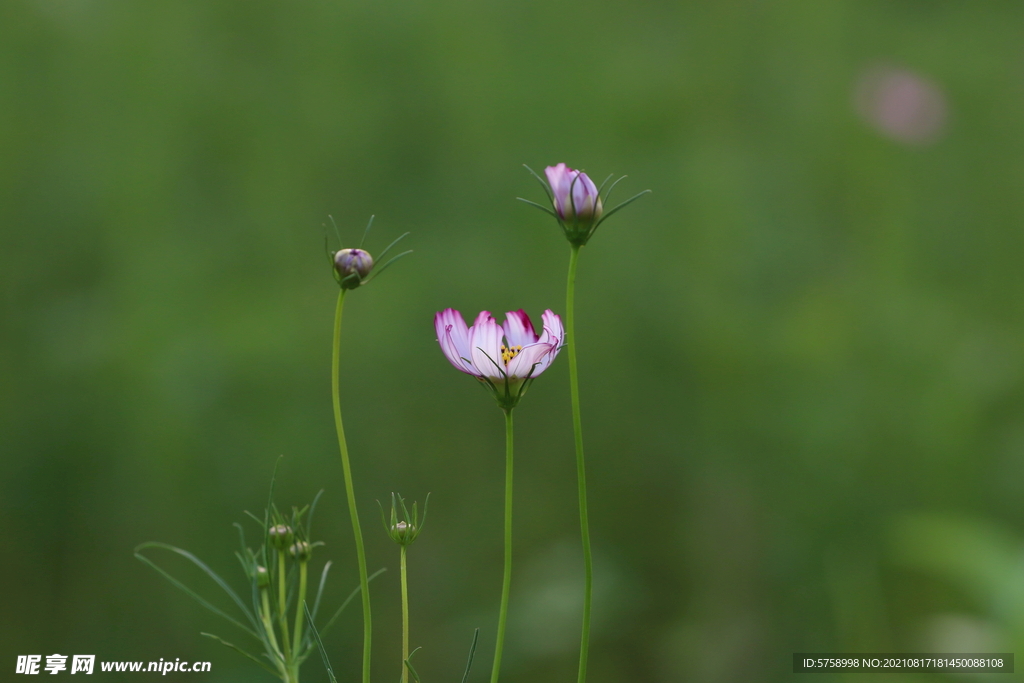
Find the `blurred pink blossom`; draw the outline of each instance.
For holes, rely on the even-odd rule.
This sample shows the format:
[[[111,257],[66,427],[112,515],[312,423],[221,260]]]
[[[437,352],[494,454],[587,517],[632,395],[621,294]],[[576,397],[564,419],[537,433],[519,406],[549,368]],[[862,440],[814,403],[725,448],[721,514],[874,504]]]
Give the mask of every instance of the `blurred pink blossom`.
[[[887,66],[876,66],[865,71],[857,82],[854,93],[855,106],[862,117],[873,127],[885,136],[902,143],[922,145],[935,142],[943,135],[947,118],[947,103],[945,95],[937,84],[907,69]]]

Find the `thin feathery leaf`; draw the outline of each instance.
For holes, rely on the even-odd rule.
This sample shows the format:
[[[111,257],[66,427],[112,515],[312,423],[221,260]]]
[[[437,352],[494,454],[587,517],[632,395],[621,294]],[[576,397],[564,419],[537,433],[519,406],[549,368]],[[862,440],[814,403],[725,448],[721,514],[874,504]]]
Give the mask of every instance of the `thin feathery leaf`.
[[[308,626],[311,633],[319,650],[331,683],[337,683],[337,679],[330,664],[327,654],[322,642],[321,637],[316,628],[307,605],[304,601],[303,606]]]
[[[340,246],[343,243],[338,228],[332,215],[329,215],[329,218],[334,230],[336,237]],[[275,472],[276,474],[276,469]]]
[[[325,634],[333,625],[342,612],[348,605],[361,591],[361,586],[357,586],[349,595],[341,605],[325,626],[321,629],[321,633]],[[386,571],[386,568],[382,568],[368,577],[367,582],[368,583],[375,579],[378,576]]]
[[[506,371],[493,360],[482,347],[476,347],[495,367],[503,378],[504,378],[507,385],[508,377]]]
[[[313,607],[312,614],[313,620],[317,616],[324,588],[329,570],[332,565],[331,560],[325,563],[321,576]]]
[[[363,281],[363,285],[368,283],[377,277],[397,260],[409,254],[413,253],[413,250],[408,250],[391,258],[382,266],[374,271],[367,279]]]
[[[517,200],[527,204],[535,207],[541,210],[555,218],[558,219],[557,214],[552,210],[542,205],[527,199],[519,197],[516,197]]]
[[[157,542],[148,542],[136,547],[135,552],[137,555],[141,549],[151,547],[162,548],[176,553],[184,557],[201,569],[223,589],[232,599],[249,619],[252,624],[255,625],[255,620],[253,616],[232,588],[217,574],[197,557],[189,552],[168,544]]]
[[[409,669],[415,683],[420,683],[420,678],[414,667],[412,666],[411,662],[412,656],[419,650],[423,647],[418,647],[414,649],[404,661],[405,666]]]
[[[134,553],[136,558],[150,566],[174,585],[212,612],[220,616],[259,640],[257,633],[210,603],[139,552],[144,547],[166,547],[182,553],[185,552],[165,544],[147,543],[138,547]],[[247,617],[251,617],[249,611],[228,587],[227,590],[237,602]]]
[[[390,528],[387,521],[383,507],[378,499],[377,503],[381,514],[382,524],[385,530],[390,534]],[[393,513],[393,509],[392,507],[392,515]]]
[[[307,504],[300,509],[293,506],[293,513],[292,518],[293,522],[293,526],[297,528],[302,525],[302,519],[309,510],[311,505]]]
[[[429,491],[424,502],[423,511],[422,516],[419,521],[419,529],[422,529],[425,523],[427,516],[427,512],[430,495]]]
[[[264,529],[264,546],[270,547],[269,536],[271,511],[276,509],[273,503],[273,497],[279,466],[283,458],[283,454],[276,459],[268,495],[268,502],[265,508],[265,513],[263,525]],[[332,222],[333,224],[333,217],[331,217]]]
[[[374,220],[375,216],[372,214],[365,229],[363,235],[359,244],[359,248],[361,248],[370,229]]]
[[[248,557],[251,553],[246,546],[244,531],[241,525],[236,522],[232,525],[238,529],[239,539],[241,551],[236,551],[235,554],[242,566],[246,576],[250,576],[252,571],[251,564]],[[248,555],[244,555],[241,553],[248,551]]]
[[[606,178],[602,183],[598,189],[598,195],[600,196],[602,192],[604,187],[607,183],[615,174],[610,174]],[[611,189],[610,187],[609,191],[610,193]],[[613,185],[612,187],[614,187],[614,183]]]
[[[600,221],[595,225],[595,229],[612,215],[641,197],[646,194],[651,193],[651,189],[647,189],[628,199],[621,203],[613,209],[603,215]]]
[[[248,575],[250,574],[250,566],[248,562],[244,556],[240,552],[236,551],[234,554],[239,561],[242,566],[244,572]]]
[[[330,250],[329,241],[326,225],[324,225],[324,251],[329,263],[333,266],[334,262],[334,253]]]
[[[623,175],[614,181],[607,191],[602,197],[602,203],[607,203],[610,197],[612,192],[619,183],[628,176]]]
[[[312,523],[316,507],[319,500],[324,493],[324,489],[321,489],[317,494],[309,507],[309,512],[305,527],[308,538],[311,538],[312,528]]]
[[[398,500],[402,510],[405,521],[409,523],[413,523],[413,519],[410,515],[408,509],[404,500],[401,495],[398,495]]]
[[[377,260],[382,260],[392,248],[411,233],[407,231],[398,237],[391,243],[381,252],[377,255]]]
[[[474,659],[475,653],[477,647],[480,629],[476,627],[468,658],[466,669],[461,683],[467,683],[467,682]]]
[[[281,672],[271,667],[265,662],[237,646],[224,640],[218,636],[201,631],[201,635],[210,638],[219,642],[223,645],[239,653],[248,658],[264,669],[278,677]]]
[[[540,184],[551,202],[554,203],[554,198],[551,190],[547,182],[546,182],[531,168],[527,164],[522,164]]]

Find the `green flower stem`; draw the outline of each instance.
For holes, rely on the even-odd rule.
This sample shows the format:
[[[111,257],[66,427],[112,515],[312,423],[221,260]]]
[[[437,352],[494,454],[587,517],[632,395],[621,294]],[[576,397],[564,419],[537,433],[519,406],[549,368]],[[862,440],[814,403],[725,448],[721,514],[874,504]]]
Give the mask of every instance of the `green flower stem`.
[[[578,675],[578,683],[585,683],[589,648],[591,617],[592,589],[592,559],[588,516],[585,466],[581,420],[574,324],[574,296],[576,272],[580,246],[572,245],[569,265],[566,296],[566,332],[568,351],[571,397],[576,455],[581,533],[585,571],[585,586],[582,629]]]
[[[334,326],[332,365],[332,392],[334,416],[344,475],[348,503],[355,541],[358,562],[362,602],[364,633],[362,671],[362,683],[370,683],[370,660],[372,631],[369,590],[363,539],[356,506],[348,451],[341,414],[339,386],[339,364],[341,325],[344,300],[346,290],[341,288],[337,302]]]
[[[287,619],[286,608],[287,604],[286,583],[286,569],[284,551],[278,551],[278,578],[279,594],[278,598],[279,602],[278,616],[282,635],[282,641],[284,656],[286,660],[291,660],[291,651],[287,626]]]
[[[406,546],[402,544],[400,558],[403,632],[402,668],[401,683],[408,683],[408,669],[405,663],[409,657],[409,611],[407,577]]]
[[[504,561],[503,584],[496,644],[490,683],[497,683],[499,675],[506,625],[510,587],[511,575],[512,541],[512,505],[513,483],[513,424],[512,409],[506,409],[505,413],[506,421],[506,471],[504,525]]]
[[[279,659],[274,663],[284,672],[283,665],[284,657],[280,650],[277,642],[271,617],[271,613],[269,601],[269,591],[265,588],[260,589],[262,604],[262,610],[261,619],[269,642],[275,654]]]
[[[293,642],[296,655],[302,652],[302,627],[304,620],[304,606],[307,589],[308,562],[302,559],[299,563],[300,576],[299,583],[299,591],[294,624],[294,633]]]

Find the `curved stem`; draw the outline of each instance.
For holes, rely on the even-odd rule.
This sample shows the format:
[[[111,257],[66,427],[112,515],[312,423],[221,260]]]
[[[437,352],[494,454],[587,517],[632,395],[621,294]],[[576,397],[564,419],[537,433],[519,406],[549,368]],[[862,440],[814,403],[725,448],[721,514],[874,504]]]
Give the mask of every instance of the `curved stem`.
[[[407,578],[406,546],[402,544],[400,561],[401,575],[402,616],[403,620],[402,667],[401,683],[408,683],[408,669],[405,663],[409,657],[409,612]]]
[[[332,361],[332,394],[335,423],[344,475],[348,506],[352,523],[358,562],[363,612],[364,634],[362,669],[362,683],[370,683],[370,660],[372,627],[371,623],[370,600],[363,538],[357,512],[348,451],[342,420],[340,404],[339,377],[340,333],[345,292],[343,288],[339,293],[335,316]]]
[[[584,558],[585,574],[585,587],[580,655],[578,674],[578,683],[585,683],[589,647],[591,616],[592,590],[592,561],[587,504],[586,478],[580,409],[577,362],[574,325],[574,293],[576,272],[580,246],[572,244],[568,275],[566,299],[566,342],[568,349],[571,397],[576,455],[581,534]]]
[[[496,644],[490,683],[497,683],[499,674],[505,634],[511,577],[512,537],[512,504],[513,482],[513,423],[512,410],[508,408],[505,412],[506,421],[506,474],[504,523],[504,565],[502,593]]]

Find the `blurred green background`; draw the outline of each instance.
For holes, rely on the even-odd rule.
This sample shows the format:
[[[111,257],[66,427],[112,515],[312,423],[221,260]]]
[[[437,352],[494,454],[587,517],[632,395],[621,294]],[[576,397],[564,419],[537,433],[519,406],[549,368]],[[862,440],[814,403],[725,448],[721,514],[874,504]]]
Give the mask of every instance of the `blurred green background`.
[[[335,562],[327,602],[334,605],[358,582],[330,409],[330,338],[336,288],[323,255],[323,223],[333,214],[350,247],[372,213],[371,253],[407,229],[414,254],[347,300],[342,363],[343,402],[371,568],[392,569],[374,584],[376,681],[399,677],[398,551],[378,527],[375,499],[431,497],[430,525],[410,553],[413,645],[426,682],[460,677],[474,626],[483,628],[475,682],[487,677],[501,577],[502,415],[484,391],[448,365],[434,341],[434,311],[563,311],[568,247],[551,218],[514,200],[543,194],[520,164],[579,166],[597,178],[628,172],[618,199],[649,187],[654,193],[605,223],[580,260],[577,324],[597,585],[590,682],[788,681],[793,651],[1010,651],[1024,643],[1024,192],[1024,4],[913,0],[809,2],[475,2],[407,0],[302,2],[8,0],[0,5],[0,222],[3,244],[0,380],[1,666],[10,671],[17,654],[93,653],[102,660],[211,659],[214,672],[189,678],[221,682],[273,680],[199,631],[242,639],[131,556],[136,543],[157,539],[190,549],[241,586],[232,523],[262,509],[275,459],[282,454],[277,504],[301,505],[325,488],[315,534],[328,544],[314,559]],[[567,367],[562,358],[537,382],[517,412],[516,551],[505,680],[541,682],[575,680],[581,579]],[[326,640],[334,665],[347,680],[358,667],[360,622],[355,608]],[[216,588],[187,566],[160,559],[217,601]],[[315,656],[303,680],[327,680]]]

